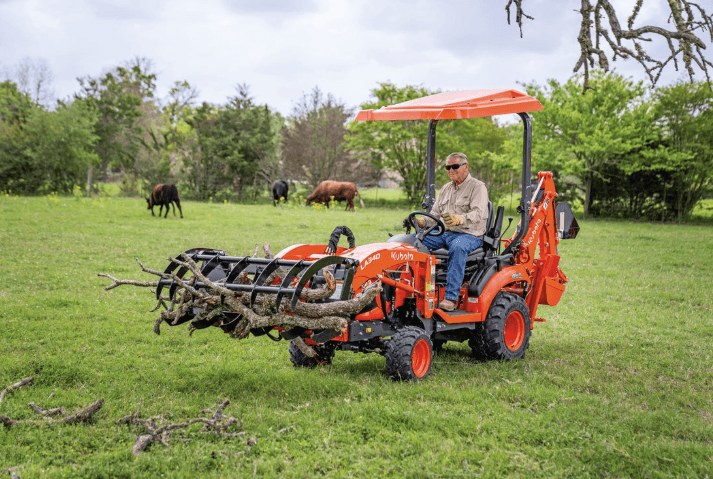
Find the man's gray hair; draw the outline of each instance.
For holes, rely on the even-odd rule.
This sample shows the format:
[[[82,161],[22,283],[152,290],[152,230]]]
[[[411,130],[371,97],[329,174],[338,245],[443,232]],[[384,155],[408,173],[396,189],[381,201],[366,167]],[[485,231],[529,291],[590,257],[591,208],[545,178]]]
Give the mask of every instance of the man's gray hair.
[[[465,154],[459,152],[456,152],[449,154],[445,161],[447,162],[449,158],[454,157],[460,158],[461,159],[461,163],[468,163],[468,160]]]

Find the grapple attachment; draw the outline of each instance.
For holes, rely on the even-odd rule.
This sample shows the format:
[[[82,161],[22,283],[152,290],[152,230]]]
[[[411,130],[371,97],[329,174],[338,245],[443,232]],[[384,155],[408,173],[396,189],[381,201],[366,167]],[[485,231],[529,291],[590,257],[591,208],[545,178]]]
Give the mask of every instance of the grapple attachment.
[[[278,310],[283,299],[288,296],[292,310],[298,301],[305,287],[317,287],[324,278],[324,271],[329,271],[338,283],[332,296],[324,301],[337,301],[349,299],[351,283],[358,263],[354,260],[338,256],[326,256],[313,261],[297,260],[286,260],[278,258],[266,259],[247,256],[243,257],[227,256],[224,251],[209,249],[192,249],[183,252],[200,266],[201,274],[216,285],[230,290],[249,294],[249,308],[254,305],[258,295],[274,295],[274,309]],[[164,288],[168,287],[168,299],[175,302],[179,286],[177,279],[197,290],[211,287],[196,278],[184,278],[191,269],[172,261],[164,271],[156,290],[156,297],[160,299]],[[205,322],[197,321],[192,324],[198,329],[212,325],[222,319],[221,326],[225,331],[229,331],[229,325],[235,326],[241,315],[233,311],[223,311],[223,318],[217,317]],[[181,324],[194,318],[201,311],[193,308],[169,324],[174,325]],[[181,254],[174,258],[180,262],[184,262]],[[282,267],[282,275],[272,274]]]

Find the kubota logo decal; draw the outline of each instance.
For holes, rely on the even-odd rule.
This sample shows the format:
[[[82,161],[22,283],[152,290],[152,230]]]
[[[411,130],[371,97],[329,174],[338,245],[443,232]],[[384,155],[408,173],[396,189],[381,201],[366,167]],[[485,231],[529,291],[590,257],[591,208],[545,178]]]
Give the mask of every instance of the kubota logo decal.
[[[413,253],[407,252],[406,253],[402,252],[392,252],[391,255],[392,260],[401,261],[412,261],[414,257],[413,258]]]
[[[362,262],[360,264],[360,270],[362,270],[371,263],[376,260],[380,259],[380,253],[377,253],[369,257]]]
[[[532,244],[532,243],[534,240],[540,225],[542,218],[538,219],[532,231],[532,233],[529,239],[528,240],[528,244]]]

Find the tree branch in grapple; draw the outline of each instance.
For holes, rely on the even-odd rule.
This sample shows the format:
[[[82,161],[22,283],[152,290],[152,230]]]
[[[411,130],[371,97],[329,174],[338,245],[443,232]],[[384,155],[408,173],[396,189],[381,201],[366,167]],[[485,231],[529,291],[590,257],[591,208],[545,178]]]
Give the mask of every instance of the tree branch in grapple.
[[[250,294],[229,289],[203,275],[200,266],[183,252],[178,259],[169,257],[170,261],[190,271],[192,275],[190,279],[180,278],[175,273],[165,273],[147,268],[137,259],[142,271],[161,278],[173,280],[178,290],[173,300],[163,295],[152,310],[164,308],[154,324],[154,332],[160,335],[160,324],[165,321],[173,325],[192,308],[200,310],[191,322],[195,324],[213,319],[227,310],[239,312],[242,317],[230,335],[236,339],[246,338],[251,330],[279,326],[288,331],[296,327],[308,330],[330,330],[342,332],[347,331],[348,316],[357,313],[373,300],[381,290],[381,283],[377,281],[353,299],[326,303],[312,303],[333,296],[337,283],[330,271],[324,270],[326,284],[316,289],[307,288],[301,291],[300,298],[303,302],[297,302],[293,308],[289,301],[282,301],[279,308],[275,307],[275,296],[267,294],[258,294],[251,307]],[[140,281],[119,279],[104,272],[97,275],[107,277],[114,282],[104,289],[109,290],[121,285],[156,288],[159,281]],[[289,272],[279,267],[266,279],[265,284],[270,284],[278,278],[283,280]],[[310,346],[298,344],[310,356],[315,353]],[[267,258],[272,255],[268,244],[263,246]],[[248,275],[243,275],[238,282],[249,283]],[[197,281],[204,285],[199,289],[193,287]],[[191,324],[189,332],[197,329]]]

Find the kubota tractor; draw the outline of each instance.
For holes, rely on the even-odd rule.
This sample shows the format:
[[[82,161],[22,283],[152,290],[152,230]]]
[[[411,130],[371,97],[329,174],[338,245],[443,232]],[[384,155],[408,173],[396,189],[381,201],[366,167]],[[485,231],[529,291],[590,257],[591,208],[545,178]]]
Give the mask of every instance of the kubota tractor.
[[[285,248],[272,259],[227,256],[222,250],[190,250],[186,252],[202,269],[202,273],[227,289],[250,294],[250,305],[261,295],[274,295],[270,308],[277,310],[287,295],[292,306],[305,301],[302,291],[325,284],[327,278],[337,281],[331,297],[317,300],[320,306],[347,301],[358,296],[374,285],[382,285],[379,294],[359,311],[344,316],[346,327],[342,329],[268,328],[250,329],[251,334],[290,340],[290,359],[295,366],[310,367],[331,362],[336,351],[375,352],[385,356],[388,374],[392,379],[421,380],[429,375],[435,350],[448,341],[467,341],[476,357],[483,360],[523,358],[535,322],[544,321],[536,316],[539,305],[557,305],[568,281],[559,266],[558,244],[561,239],[576,237],[579,227],[567,203],[554,204],[557,194],[551,172],[540,172],[534,182],[531,177],[531,121],[527,112],[541,110],[542,106],[536,99],[515,90],[472,90],[437,94],[379,109],[360,111],[355,121],[428,120],[427,189],[422,211],[414,211],[408,217],[417,234],[397,234],[380,243],[355,246],[352,236],[349,249],[331,244],[334,254],[326,254],[326,244],[300,244]],[[442,235],[446,228],[441,219],[428,213],[435,202],[435,153],[436,127],[439,121],[517,113],[523,122],[522,194],[518,210],[521,216],[515,232],[507,239],[501,238],[504,208],[490,206],[482,247],[468,255],[464,280],[455,311],[447,312],[436,307],[444,297],[448,257],[447,250],[430,251],[421,243],[426,235]],[[241,313],[227,310],[194,327],[216,326],[230,334],[240,320]],[[172,301],[177,287],[175,278],[160,280],[157,297],[167,285]],[[436,223],[424,229],[415,220],[420,216],[430,217]],[[193,310],[172,325],[190,320],[197,312]],[[177,265],[171,264],[165,273],[174,272]],[[312,355],[305,353],[305,344],[311,346]],[[195,281],[192,287],[200,290],[203,284]],[[274,273],[279,269],[284,272],[277,278]]]

